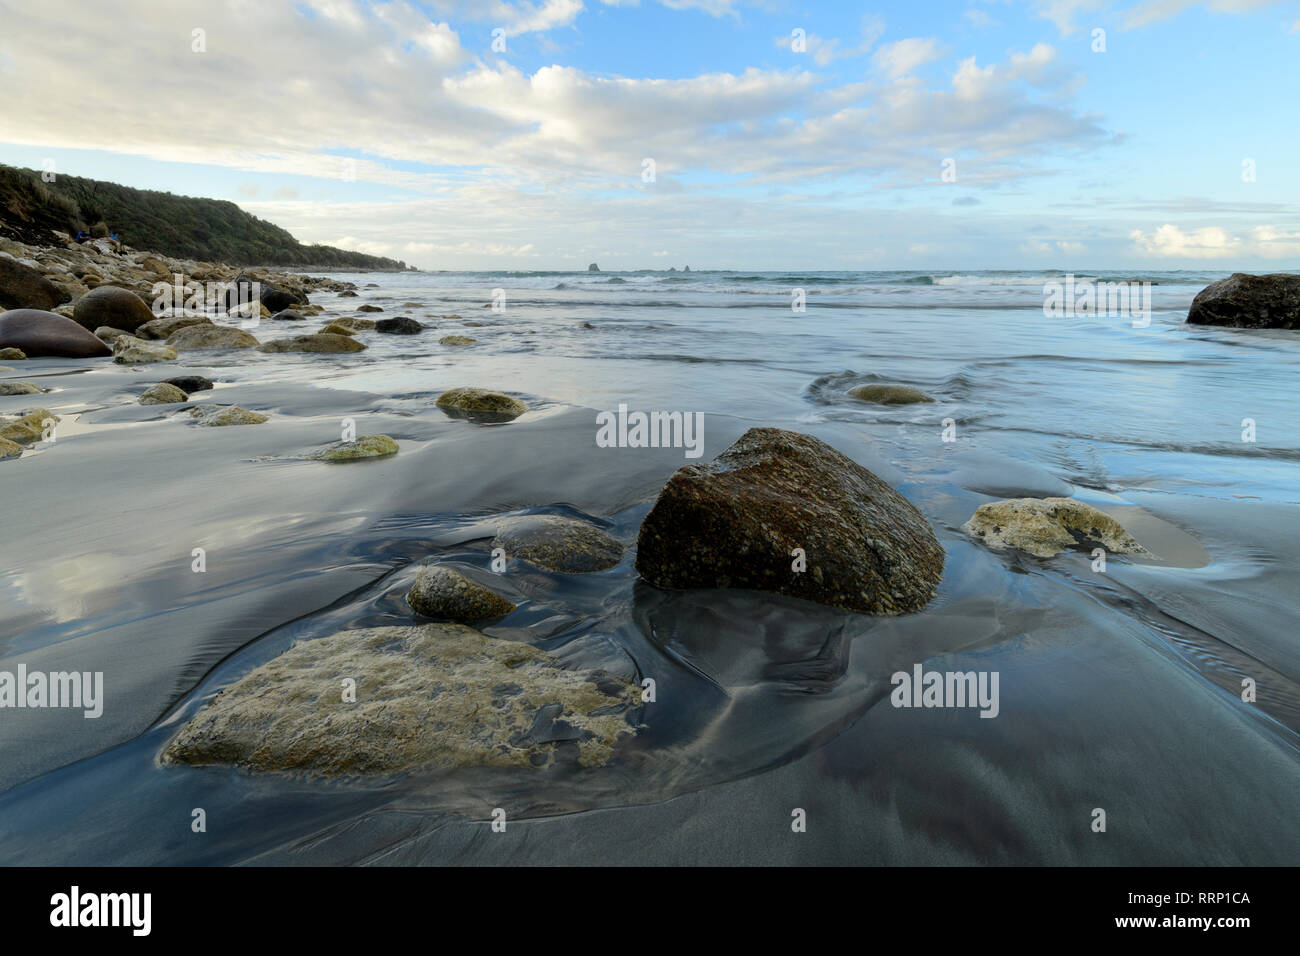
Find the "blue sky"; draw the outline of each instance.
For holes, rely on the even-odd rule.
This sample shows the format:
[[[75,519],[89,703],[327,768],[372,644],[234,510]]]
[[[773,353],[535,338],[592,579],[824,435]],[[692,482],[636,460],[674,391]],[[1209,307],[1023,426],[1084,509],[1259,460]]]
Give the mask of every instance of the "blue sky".
[[[1263,0],[1055,0],[862,4],[727,0],[481,0],[477,3],[331,0],[85,4],[1,2],[0,69],[8,100],[0,122],[0,161],[186,194],[229,199],[304,238],[401,258],[424,268],[643,268],[1143,268],[1288,269],[1300,253],[1297,126],[1289,100],[1300,79],[1300,3]]]

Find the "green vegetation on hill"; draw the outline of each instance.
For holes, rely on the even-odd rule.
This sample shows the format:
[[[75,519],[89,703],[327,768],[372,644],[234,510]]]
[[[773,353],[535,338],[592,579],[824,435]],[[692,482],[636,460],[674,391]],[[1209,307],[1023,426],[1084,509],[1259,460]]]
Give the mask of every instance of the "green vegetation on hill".
[[[49,230],[98,235],[115,234],[126,245],[172,257],[244,265],[292,266],[342,270],[405,270],[404,262],[326,246],[302,244],[284,229],[253,216],[228,201],[178,196],[171,193],[136,189],[112,183],[59,174],[54,182],[43,183],[40,172],[0,164],[0,233],[29,244],[46,245],[52,241]]]

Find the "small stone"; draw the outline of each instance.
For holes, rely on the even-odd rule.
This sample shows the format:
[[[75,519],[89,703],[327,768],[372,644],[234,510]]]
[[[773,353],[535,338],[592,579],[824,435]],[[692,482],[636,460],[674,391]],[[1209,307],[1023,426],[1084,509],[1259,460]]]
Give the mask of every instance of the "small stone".
[[[335,353],[356,352],[365,350],[367,346],[346,335],[327,333],[317,333],[270,341],[261,345],[259,351],[270,353],[293,352],[318,353]]]
[[[20,444],[5,438],[0,438],[0,460],[21,456],[23,448]]]
[[[424,330],[423,325],[417,321],[408,317],[399,317],[390,319],[379,320],[375,325],[376,331],[387,334],[418,334]]]
[[[165,384],[173,385],[188,394],[192,394],[196,392],[213,389],[214,385],[212,381],[202,376],[190,375],[176,377],[165,380]]]
[[[410,607],[424,616],[469,624],[477,621],[500,618],[514,610],[515,605],[454,569],[435,565],[421,569],[415,582],[405,599]]]
[[[851,389],[849,393],[852,397],[871,403],[892,405],[897,404],[932,403],[936,400],[919,389],[904,385],[866,384]]]
[[[112,346],[115,364],[140,364],[172,361],[179,357],[176,349],[161,343],[142,340],[127,333],[115,339]]]
[[[61,418],[45,408],[34,408],[15,418],[0,419],[0,438],[24,445],[44,440],[46,427],[53,427]]]
[[[354,335],[356,330],[339,322],[331,322],[320,329],[320,333],[325,334],[335,334],[351,336]]]
[[[167,339],[167,344],[177,349],[189,351],[200,350],[233,349],[255,348],[259,345],[258,339],[244,330],[228,326],[219,326],[211,323],[188,326],[175,332]]]
[[[289,309],[278,312],[271,316],[271,320],[276,321],[305,321],[307,316],[296,310]]]
[[[103,342],[110,344],[120,336],[131,334],[122,330],[106,326],[102,326],[95,329],[93,334]]]
[[[557,515],[527,515],[505,519],[499,526],[491,547],[504,549],[508,558],[517,558],[549,570],[567,573],[591,573],[607,570],[621,562],[624,549],[619,541],[588,522]]]
[[[191,410],[191,415],[198,420],[198,425],[217,427],[263,423],[268,421],[268,416],[236,406],[200,406]]]
[[[476,340],[470,337],[461,335],[447,335],[439,339],[439,344],[447,346],[467,346],[476,343]]]
[[[386,435],[370,435],[361,437],[353,441],[335,443],[313,456],[321,460],[338,462],[389,456],[397,454],[399,450],[398,442]]]
[[[485,416],[494,421],[507,421],[517,417],[527,411],[527,406],[522,401],[500,392],[474,387],[458,387],[442,393],[436,401],[436,406],[451,414],[465,413],[460,417],[468,417],[472,418]]]
[[[0,382],[0,396],[24,395],[29,394],[38,394],[42,393],[46,390],[31,382],[19,381],[8,381],[4,382]]]
[[[1010,499],[982,504],[969,521],[962,526],[965,531],[996,550],[1017,549],[1039,557],[1048,558],[1068,549],[1081,548],[1086,550],[1099,546],[1112,553],[1148,553],[1115,519],[1096,508],[1069,497]]]
[[[0,348],[0,360],[16,361],[27,360],[27,355],[20,349],[9,347],[4,348]]]
[[[174,404],[187,401],[189,396],[182,389],[167,383],[159,383],[150,387],[140,396],[138,403],[142,405]]]
[[[384,312],[383,308],[369,304],[368,304],[357,307],[359,312],[373,313]]]

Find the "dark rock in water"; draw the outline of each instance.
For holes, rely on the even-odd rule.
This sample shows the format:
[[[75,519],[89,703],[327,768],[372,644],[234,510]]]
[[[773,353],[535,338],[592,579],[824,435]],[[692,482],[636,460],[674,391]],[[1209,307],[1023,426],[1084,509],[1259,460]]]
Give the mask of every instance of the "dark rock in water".
[[[51,357],[83,358],[106,356],[113,354],[106,344],[75,321],[50,312],[32,309],[19,309],[0,313],[0,348],[20,349],[28,358]]]
[[[422,569],[405,599],[410,608],[427,617],[445,619],[468,624],[478,621],[500,618],[514,610],[515,605],[454,569],[441,566],[431,566]]]
[[[384,311],[382,307],[367,304],[358,307],[357,311],[361,312],[374,313],[382,312]]]
[[[1211,284],[1196,295],[1188,312],[1187,323],[1242,328],[1257,328],[1300,329],[1300,275],[1279,274],[1255,275],[1237,273]]]
[[[273,314],[288,310],[295,305],[307,305],[307,300],[305,296],[280,288],[272,284],[263,282],[261,286],[260,302]]]
[[[107,326],[133,334],[142,326],[153,321],[156,317],[150,308],[141,297],[126,289],[101,284],[77,300],[72,318],[85,329],[92,332],[98,327]]]
[[[0,256],[0,309],[27,310],[50,310],[71,299],[70,293],[51,282],[38,272],[6,256]]]
[[[367,289],[371,289],[380,288],[380,285],[376,283],[368,283],[363,287]]]
[[[338,293],[338,297],[358,297],[358,293],[354,291],[349,290],[345,290]]]
[[[522,642],[494,639],[461,624],[355,629],[301,642],[227,686],[176,733],[163,752],[162,761],[204,765],[234,765],[256,772],[297,771],[320,775],[388,774],[407,770],[480,766],[539,768],[571,758],[579,767],[603,766],[613,757],[619,738],[638,732],[631,719],[640,705],[641,687],[601,671],[569,671],[551,654]],[[356,700],[337,692],[339,675],[357,675]]]
[[[418,334],[424,330],[423,325],[417,321],[408,317],[397,317],[388,319],[378,320],[375,325],[375,330],[381,333],[394,334]]]
[[[593,263],[589,264],[588,269],[589,272],[599,272],[601,271],[598,266],[594,261]]]
[[[286,309],[274,313],[270,319],[274,321],[305,321],[307,317],[299,312],[291,309]]]
[[[602,530],[584,521],[555,515],[528,515],[506,519],[500,523],[492,548],[504,548],[507,558],[524,560],[545,569],[567,573],[590,573],[606,570],[621,562],[624,548],[620,542]]]
[[[924,516],[908,501],[872,473],[812,436],[773,428],[752,428],[711,463],[684,466],[670,478],[641,527],[638,542],[637,570],[646,581],[662,588],[748,588],[779,593],[863,613],[894,614],[921,609],[932,597],[940,581],[945,555]],[[796,570],[801,559],[807,569]]]
[[[188,394],[192,394],[199,391],[210,390],[214,388],[213,382],[205,377],[194,375],[189,376],[179,376],[165,380],[164,384],[170,384],[180,389]]]

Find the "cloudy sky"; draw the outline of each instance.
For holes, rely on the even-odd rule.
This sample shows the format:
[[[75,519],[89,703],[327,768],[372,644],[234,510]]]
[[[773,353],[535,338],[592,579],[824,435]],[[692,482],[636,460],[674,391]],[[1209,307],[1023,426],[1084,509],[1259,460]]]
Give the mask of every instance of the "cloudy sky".
[[[678,268],[792,269],[1127,268],[1294,269],[1300,256],[1300,130],[1293,101],[1300,81],[1300,1],[1288,0],[980,0],[868,3],[767,0],[297,0],[0,0],[0,162],[235,202],[304,239],[401,258],[423,268],[463,269]]]

